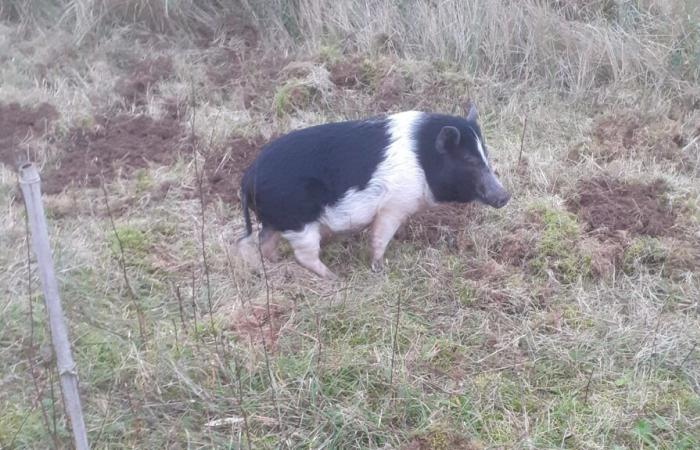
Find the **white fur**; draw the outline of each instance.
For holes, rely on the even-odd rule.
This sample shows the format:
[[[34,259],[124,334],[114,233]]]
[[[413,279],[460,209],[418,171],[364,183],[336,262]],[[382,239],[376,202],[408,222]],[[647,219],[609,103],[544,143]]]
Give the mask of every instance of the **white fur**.
[[[371,224],[379,213],[404,218],[435,202],[426,180],[424,172],[419,163],[414,135],[425,113],[409,111],[389,116],[389,125],[390,143],[386,150],[386,157],[378,166],[365,189],[361,190],[353,189],[349,190],[340,201],[324,210],[319,220],[320,223],[334,233],[360,230]]]
[[[477,147],[483,162],[489,168],[489,164],[484,152],[481,140],[479,138],[476,132],[472,131],[476,140],[477,144]]]

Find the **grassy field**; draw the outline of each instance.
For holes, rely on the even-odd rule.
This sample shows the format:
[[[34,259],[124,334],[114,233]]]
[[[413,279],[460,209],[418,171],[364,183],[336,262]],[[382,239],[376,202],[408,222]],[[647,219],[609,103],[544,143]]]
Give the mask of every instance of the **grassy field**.
[[[94,448],[183,448],[618,449],[700,449],[700,8],[694,0],[405,1],[242,0],[238,2],[124,0],[6,0],[0,11],[0,448],[71,448],[70,428],[64,415],[35,261],[27,261],[25,214],[14,165],[28,157],[40,165],[54,259],[78,369],[89,438]],[[336,239],[324,248],[322,258],[342,281],[322,282],[296,265],[286,245],[280,262],[256,269],[242,265],[234,244],[243,231],[237,188],[241,173],[265,141],[300,126],[411,109],[460,114],[467,99],[476,101],[494,165],[513,197],[506,209],[448,205],[413,218],[389,246],[385,273],[371,273],[366,235]]]

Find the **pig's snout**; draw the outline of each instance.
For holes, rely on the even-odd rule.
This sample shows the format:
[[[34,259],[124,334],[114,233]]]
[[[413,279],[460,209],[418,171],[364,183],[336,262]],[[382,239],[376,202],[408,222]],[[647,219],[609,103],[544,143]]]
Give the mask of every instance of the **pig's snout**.
[[[482,201],[488,205],[497,208],[501,208],[505,206],[511,198],[511,194],[504,188],[493,172],[489,170],[488,172],[484,174],[483,180]]]

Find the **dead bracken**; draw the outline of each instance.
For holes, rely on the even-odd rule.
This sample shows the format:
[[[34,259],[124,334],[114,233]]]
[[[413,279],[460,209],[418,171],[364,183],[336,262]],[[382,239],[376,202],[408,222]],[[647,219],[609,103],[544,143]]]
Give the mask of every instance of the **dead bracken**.
[[[625,182],[608,177],[602,176],[579,182],[575,195],[567,201],[568,208],[576,214],[593,229],[606,229],[612,231],[620,230],[645,235],[656,236],[669,234],[675,221],[676,213],[665,203],[664,196],[668,189],[666,183],[662,180],[656,180],[649,183],[635,182]]]

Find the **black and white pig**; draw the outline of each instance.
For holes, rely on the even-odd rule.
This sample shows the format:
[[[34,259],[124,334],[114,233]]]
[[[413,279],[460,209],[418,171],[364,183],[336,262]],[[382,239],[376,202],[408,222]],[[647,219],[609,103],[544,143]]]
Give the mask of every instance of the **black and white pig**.
[[[252,227],[249,209],[253,210],[262,226],[259,236],[260,251],[265,258],[274,259],[280,235],[289,242],[299,263],[322,277],[336,278],[319,257],[322,237],[371,227],[372,270],[381,270],[386,247],[402,223],[410,216],[439,202],[481,202],[496,208],[505,206],[510,197],[495,175],[489,163],[485,142],[478,124],[476,108],[472,105],[467,112],[466,118],[414,111],[401,112],[380,118],[324,124],[291,132],[267,144],[244,174],[241,184],[241,199],[247,235],[239,241],[239,245],[251,239]]]

